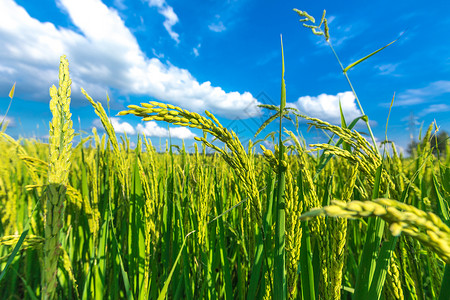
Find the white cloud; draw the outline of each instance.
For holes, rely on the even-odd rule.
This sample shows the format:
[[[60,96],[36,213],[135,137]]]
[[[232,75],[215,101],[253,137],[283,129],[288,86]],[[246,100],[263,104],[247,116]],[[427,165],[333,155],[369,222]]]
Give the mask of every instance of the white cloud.
[[[270,140],[267,139],[262,142],[262,143],[265,148],[270,150],[274,150],[274,143]]]
[[[172,7],[168,5],[167,4],[165,0],[149,0],[149,6],[152,7],[156,7],[158,8],[158,12],[165,17],[165,21],[164,21],[163,25],[173,40],[174,40],[178,43],[180,42],[179,39],[179,34],[173,31],[172,27],[177,23],[179,22],[178,17],[175,13]]]
[[[450,106],[446,104],[433,104],[424,109],[419,113],[419,116],[423,117],[424,116],[431,113],[447,112],[450,111]]]
[[[53,23],[39,21],[31,17],[25,9],[11,0],[1,0],[0,5],[0,40],[2,41],[0,77],[0,90],[9,91],[11,82],[17,81],[21,88],[22,98],[36,99],[48,102],[48,87],[52,84],[57,83],[59,56],[65,53],[69,59],[72,81],[73,103],[77,103],[78,99],[84,99],[79,91],[81,86],[95,99],[104,99],[105,92],[111,88],[124,95],[144,95],[197,111],[209,110],[213,113],[230,118],[240,117],[245,118],[252,117],[260,114],[259,103],[249,92],[225,92],[221,87],[215,87],[208,81],[201,83],[187,70],[175,66],[169,63],[163,63],[159,58],[148,58],[140,48],[136,39],[115,10],[106,6],[99,0],[59,0],[58,6],[66,11],[72,22],[79,32],[67,28],[57,27]],[[165,1],[150,0],[150,4],[158,7],[166,7]]]
[[[115,7],[116,7],[121,10],[123,10],[127,9],[127,7],[124,3],[124,0],[114,0],[113,2]]]
[[[176,127],[168,129],[163,127],[158,126],[155,121],[149,121],[144,123],[144,125],[138,124],[135,129],[131,124],[127,122],[123,122],[117,117],[113,117],[109,119],[116,133],[125,133],[128,135],[134,135],[138,133],[144,134],[148,137],[169,137],[183,139],[191,139],[197,136],[186,127]],[[95,119],[93,122],[93,126],[103,129],[103,125],[100,119]]]
[[[159,59],[164,58],[164,54],[162,53],[157,53],[155,49],[153,47],[152,50],[153,55]]]
[[[406,106],[419,104],[428,101],[432,98],[443,94],[450,93],[450,81],[446,80],[442,80],[433,82],[422,88],[414,89],[409,89],[402,93],[401,92],[394,102],[394,106]]]
[[[300,97],[296,102],[287,104],[286,107],[295,107],[302,113],[308,116],[317,118],[335,124],[339,124],[341,119],[340,117],[339,100],[341,101],[341,105],[345,118],[348,123],[352,120],[362,115],[356,105],[355,98],[352,92],[348,91],[334,95],[322,94],[316,97],[306,96]]]
[[[116,133],[125,133],[129,135],[134,135],[136,132],[132,125],[127,122],[120,122],[120,118],[114,117],[113,117],[109,119]],[[92,122],[95,127],[104,128],[102,123],[100,119],[96,119]]]
[[[221,32],[226,30],[226,28],[223,23],[222,21],[218,21],[220,22],[213,23],[208,26],[208,28],[212,31],[217,32]]]
[[[382,75],[396,75],[394,74],[393,74],[396,70],[399,65],[399,63],[395,63],[397,64],[386,64],[376,65],[375,68],[379,70],[379,74]]]
[[[198,44],[196,48],[195,46],[193,49],[193,53],[197,58],[199,55],[199,50],[201,46],[201,44]]]
[[[144,127],[142,124],[138,124],[136,128],[137,132],[145,135],[149,137],[169,137],[183,139],[191,139],[197,136],[188,129],[189,128],[183,127],[177,127],[168,129],[158,126],[155,121],[149,121],[144,123]]]
[[[16,126],[15,121],[15,119],[11,117],[2,115],[0,115],[0,124],[4,123],[6,124],[7,122],[9,127],[14,127]]]

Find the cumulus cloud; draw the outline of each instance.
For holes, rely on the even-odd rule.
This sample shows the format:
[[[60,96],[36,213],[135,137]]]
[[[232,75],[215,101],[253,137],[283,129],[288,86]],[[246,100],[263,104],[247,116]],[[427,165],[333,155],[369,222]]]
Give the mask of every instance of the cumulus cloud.
[[[155,121],[149,121],[144,123],[144,125],[140,124],[137,125],[136,129],[138,133],[144,134],[148,137],[169,137],[183,139],[193,139],[196,135],[189,130],[188,128],[184,127],[177,127],[168,129],[158,126]]]
[[[165,21],[164,21],[163,25],[173,40],[174,40],[178,43],[180,42],[179,39],[179,34],[173,31],[172,27],[179,21],[178,17],[175,13],[172,7],[166,4],[165,0],[149,0],[149,6],[152,7],[156,7],[158,8],[158,12],[165,17]]]
[[[111,117],[113,118],[110,118],[111,123],[116,133],[125,133],[128,135],[132,135],[136,134],[136,132],[133,126],[127,122],[121,122],[119,118],[115,117]],[[97,119],[92,122],[95,127],[104,128],[102,124],[100,119]]]
[[[0,90],[9,91],[11,82],[17,81],[21,88],[21,98],[48,101],[48,88],[52,83],[57,83],[59,56],[65,53],[69,59],[72,80],[73,104],[77,104],[77,99],[81,99],[80,87],[84,88],[94,99],[103,99],[106,91],[114,90],[123,95],[144,95],[196,111],[209,110],[214,113],[229,118],[246,118],[259,115],[258,101],[248,92],[225,92],[222,88],[213,86],[209,81],[200,83],[188,70],[177,67],[169,63],[164,63],[158,58],[148,58],[140,48],[136,39],[126,26],[116,10],[108,7],[99,0],[59,0],[58,6],[66,12],[77,31],[57,26],[48,22],[42,22],[30,16],[25,9],[11,0],[1,0],[0,5],[0,40],[2,41],[0,77]],[[168,7],[163,0],[151,0],[149,4],[159,8]]]
[[[185,127],[176,127],[168,129],[163,127],[158,126],[155,121],[149,121],[144,123],[144,125],[138,124],[135,129],[130,123],[123,121],[116,117],[112,117],[110,120],[113,127],[116,133],[125,133],[128,135],[143,134],[149,137],[169,137],[183,139],[193,139],[196,135],[189,129]],[[100,119],[95,119],[93,122],[93,126],[104,129]]]
[[[287,107],[293,107],[298,109],[302,113],[308,116],[318,118],[331,123],[336,124],[340,123],[340,116],[339,101],[341,101],[341,106],[346,120],[352,120],[362,115],[356,105],[355,98],[352,92],[348,91],[334,95],[322,94],[318,96],[304,96],[299,98],[296,102],[287,104]]]

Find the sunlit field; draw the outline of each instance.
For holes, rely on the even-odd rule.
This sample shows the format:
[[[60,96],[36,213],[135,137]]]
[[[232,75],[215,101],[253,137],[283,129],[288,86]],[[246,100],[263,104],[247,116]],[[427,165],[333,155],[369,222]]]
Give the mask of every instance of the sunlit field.
[[[262,105],[273,114],[255,134],[253,141],[243,143],[234,131],[223,126],[212,113],[205,111],[194,112],[171,104],[151,101],[128,106],[119,116],[132,115],[143,120],[200,129],[204,135],[196,138],[195,150],[191,151],[167,141],[164,151],[157,151],[146,136],[138,136],[136,147],[131,147],[129,137],[116,134],[109,115],[101,103],[89,96],[89,91],[81,90],[102,122],[105,133],[100,135],[95,128],[88,133],[75,132],[70,110],[71,84],[68,58],[62,55],[59,70],[59,86],[50,88],[50,110],[52,114],[48,143],[30,139],[12,139],[5,123],[0,134],[0,273],[0,299],[377,299],[450,299],[450,222],[448,202],[450,198],[450,143],[448,138],[437,142],[437,127],[435,123],[423,128],[419,142],[407,158],[398,152],[387,131],[385,141],[377,143],[361,101],[355,96],[362,115],[354,120],[346,120],[341,109],[341,123],[336,125],[304,115],[295,109],[286,106],[285,68],[283,46],[281,41],[280,105]],[[329,29],[325,13],[317,20],[304,11],[295,10],[303,26],[328,44],[339,62],[339,58],[329,40]],[[304,139],[299,131],[300,120],[328,135],[328,143],[314,144]],[[352,91],[353,87],[347,71],[396,42],[396,40],[347,66],[340,65]],[[270,125],[279,128],[271,135],[259,134]],[[272,137],[274,148],[266,149],[262,142]],[[287,123],[294,124],[298,130],[290,131],[284,128]]]

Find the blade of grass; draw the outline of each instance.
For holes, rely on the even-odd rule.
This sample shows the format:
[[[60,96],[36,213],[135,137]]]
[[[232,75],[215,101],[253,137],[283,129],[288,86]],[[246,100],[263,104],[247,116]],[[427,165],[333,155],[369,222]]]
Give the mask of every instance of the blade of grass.
[[[389,263],[391,259],[394,249],[398,239],[398,237],[391,237],[390,240],[384,243],[383,244],[380,250],[375,271],[370,289],[368,295],[367,299],[372,300],[377,300],[381,298],[381,296],[386,277],[388,268],[389,268]]]
[[[433,183],[433,187],[437,198],[438,208],[437,212],[438,216],[440,216],[447,225],[450,225],[449,210],[448,204],[446,200],[444,198],[439,188],[439,184],[436,176],[433,171],[432,177]]]
[[[312,263],[313,254],[312,253],[311,246],[310,229],[309,231],[308,221],[303,221],[301,224],[302,231],[302,235],[300,253],[300,271],[301,289],[302,299],[309,300],[315,300],[316,298],[315,294],[314,271]],[[298,193],[299,197],[298,201],[302,202],[305,207],[305,201],[303,185],[303,179],[301,169],[298,174],[298,178],[297,180],[299,191]]]
[[[16,274],[21,280],[23,283],[30,298],[34,300],[38,300],[38,299],[35,294],[32,288],[28,283],[25,278],[23,278],[17,271],[13,269]]]
[[[218,221],[219,241],[220,261],[223,269],[224,285],[225,291],[223,299],[233,299],[232,281],[227,252],[225,237],[225,231],[223,219],[219,217]],[[215,174],[215,179],[216,201],[217,213],[221,214],[223,209],[222,206],[223,200],[222,195],[219,190],[219,186],[217,174]],[[222,187],[223,189],[223,185],[219,185]]]
[[[282,162],[284,158],[284,146],[282,140],[282,122],[284,110],[286,103],[286,93],[284,77],[284,58],[282,38],[281,39],[282,65],[281,92],[280,117],[279,140],[279,155],[278,159],[279,163],[278,188],[276,224],[275,231],[275,246],[274,269],[274,299],[283,300],[287,298],[287,287],[285,263],[285,201],[284,197],[285,187],[285,169],[283,166]]]
[[[172,278],[172,276],[177,266],[179,260],[181,256],[183,250],[185,246],[186,242],[188,236],[195,232],[196,231],[192,231],[186,235],[183,241],[183,243],[179,252],[177,256],[169,274],[159,295],[157,300],[164,300],[166,297],[167,292]]]
[[[183,253],[182,254],[183,273],[184,287],[184,299],[185,299],[189,300],[193,298],[193,295],[192,290],[190,285],[189,270],[189,259],[188,254],[186,248],[182,249],[181,249]],[[183,216],[181,208],[181,204],[178,200],[176,203],[176,209],[178,221],[179,221],[180,233],[184,236],[183,220],[182,216]],[[186,199],[189,197],[185,197]]]
[[[450,285],[448,284],[450,281],[450,264],[447,263],[445,266],[444,273],[442,280],[441,288],[439,296],[439,300],[445,300],[450,299]]]
[[[368,55],[352,63],[342,70],[345,73],[349,70],[357,65],[362,62],[379,52],[386,48],[400,39],[401,37],[405,32],[403,32],[398,38],[384,46],[375,51]]]
[[[384,229],[385,222],[380,218],[370,218],[369,220],[366,239],[358,269],[354,298],[357,299],[367,299],[375,270],[380,243]],[[375,182],[372,194],[372,199],[379,198],[380,182],[381,182],[382,164],[377,169],[375,177]]]
[[[308,300],[316,300],[315,294],[314,271],[312,263],[312,254],[310,236],[310,232],[308,224],[308,220],[301,223],[302,231],[302,237],[300,253],[300,265],[301,285],[302,299]]]
[[[2,271],[0,275],[0,282],[2,281],[5,276],[15,257],[19,251],[29,231],[29,229],[27,229],[23,231],[16,244],[8,259],[5,267]]]
[[[134,299],[127,272],[126,271],[124,267],[124,264],[121,256],[121,252],[118,240],[117,239],[112,217],[111,217],[110,222],[111,230],[111,234],[113,238],[114,245],[116,249],[116,253],[117,253],[116,257],[119,261],[120,270],[122,277],[125,290],[127,299],[130,300],[130,299]],[[112,216],[113,215],[111,205],[111,197],[109,197],[109,210],[110,216]]]
[[[33,217],[35,211],[39,204],[40,202],[41,204],[42,198],[41,201],[37,201],[24,228],[24,230],[19,238],[19,239],[16,244],[8,259],[6,265],[2,271],[0,275],[0,283],[1,283],[7,272],[15,257],[19,251],[29,231],[30,222],[32,217]]]
[[[341,102],[339,98],[339,105],[341,121],[341,127],[343,128],[347,128],[347,126],[346,122],[342,108]],[[350,146],[345,142],[343,142],[343,149],[349,152],[351,151]]]

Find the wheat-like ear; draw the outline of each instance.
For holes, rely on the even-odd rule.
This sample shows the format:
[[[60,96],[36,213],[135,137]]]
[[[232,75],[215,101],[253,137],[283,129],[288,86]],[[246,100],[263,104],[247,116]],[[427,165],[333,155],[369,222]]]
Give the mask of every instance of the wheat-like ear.
[[[361,134],[356,131],[330,124],[319,119],[300,115],[303,118],[310,121],[308,124],[317,128],[330,131],[338,136],[353,149],[352,152],[347,151],[339,147],[329,144],[315,144],[309,145],[313,147],[310,151],[324,150],[331,154],[342,157],[356,165],[358,165],[361,172],[366,174],[368,179],[371,184],[374,184],[376,170],[382,163],[382,158],[377,152],[376,148],[367,141]],[[395,186],[395,184],[384,169],[382,172],[382,181],[389,184],[392,190]]]
[[[372,201],[356,201],[346,202],[333,200],[331,205],[321,208],[313,209],[308,212],[303,214],[300,218],[304,220],[319,216],[354,218],[374,216],[378,216],[390,224],[390,230],[394,236],[399,236],[402,232],[416,239],[425,245],[428,246],[446,262],[450,264],[450,229],[438,216],[433,213],[423,211],[413,206],[389,199],[376,199]]]
[[[52,86],[50,89],[50,107],[53,117],[50,124],[49,139],[50,155],[48,169],[48,179],[49,183],[46,189],[47,199],[46,204],[45,237],[43,252],[42,283],[42,295],[43,299],[53,299],[56,297],[57,275],[57,264],[61,252],[59,239],[64,220],[64,205],[68,179],[68,174],[71,164],[70,160],[72,148],[72,141],[74,134],[72,127],[72,123],[70,109],[71,81],[69,75],[69,63],[65,56],[62,56],[60,61],[59,76],[59,87]]]
[[[95,109],[95,112],[99,117],[112,145],[114,154],[115,160],[118,165],[120,182],[122,186],[122,191],[124,199],[128,199],[127,193],[128,187],[128,172],[126,164],[126,158],[123,151],[121,151],[116,135],[114,128],[105,110],[100,102],[96,102],[90,97],[86,91],[82,87],[81,91],[92,105]]]
[[[205,111],[208,118],[201,116],[197,113],[189,111],[173,105],[152,101],[148,103],[141,103],[141,106],[133,105],[129,105],[128,110],[119,112],[118,116],[132,114],[136,116],[141,117],[143,121],[152,121],[150,120],[163,121],[176,125],[200,129],[204,132],[210,134],[215,138],[223,142],[232,151],[228,152],[207,141],[205,137],[195,137],[196,140],[201,142],[205,145],[221,153],[224,159],[236,172],[243,184],[251,199],[250,203],[256,214],[259,221],[261,218],[261,204],[259,198],[259,193],[256,182],[254,166],[253,162],[245,150],[239,139],[233,131],[223,127],[222,125],[212,113]]]
[[[66,184],[68,179],[68,174],[71,162],[67,159],[70,157],[72,148],[72,141],[74,133],[70,110],[71,80],[69,76],[69,63],[65,56],[62,56],[59,71],[59,88],[52,86],[50,89],[50,94],[51,98],[50,103],[50,107],[53,117],[50,127],[49,138],[50,151],[49,174],[49,183],[55,183]]]
[[[21,250],[30,249],[35,249],[41,247],[45,239],[39,236],[28,234],[25,238],[22,244],[21,249]],[[20,238],[20,235],[10,235],[6,236],[0,237],[0,245],[9,246],[15,246]],[[6,256],[7,257],[10,255]],[[1,263],[1,258],[0,261]]]

